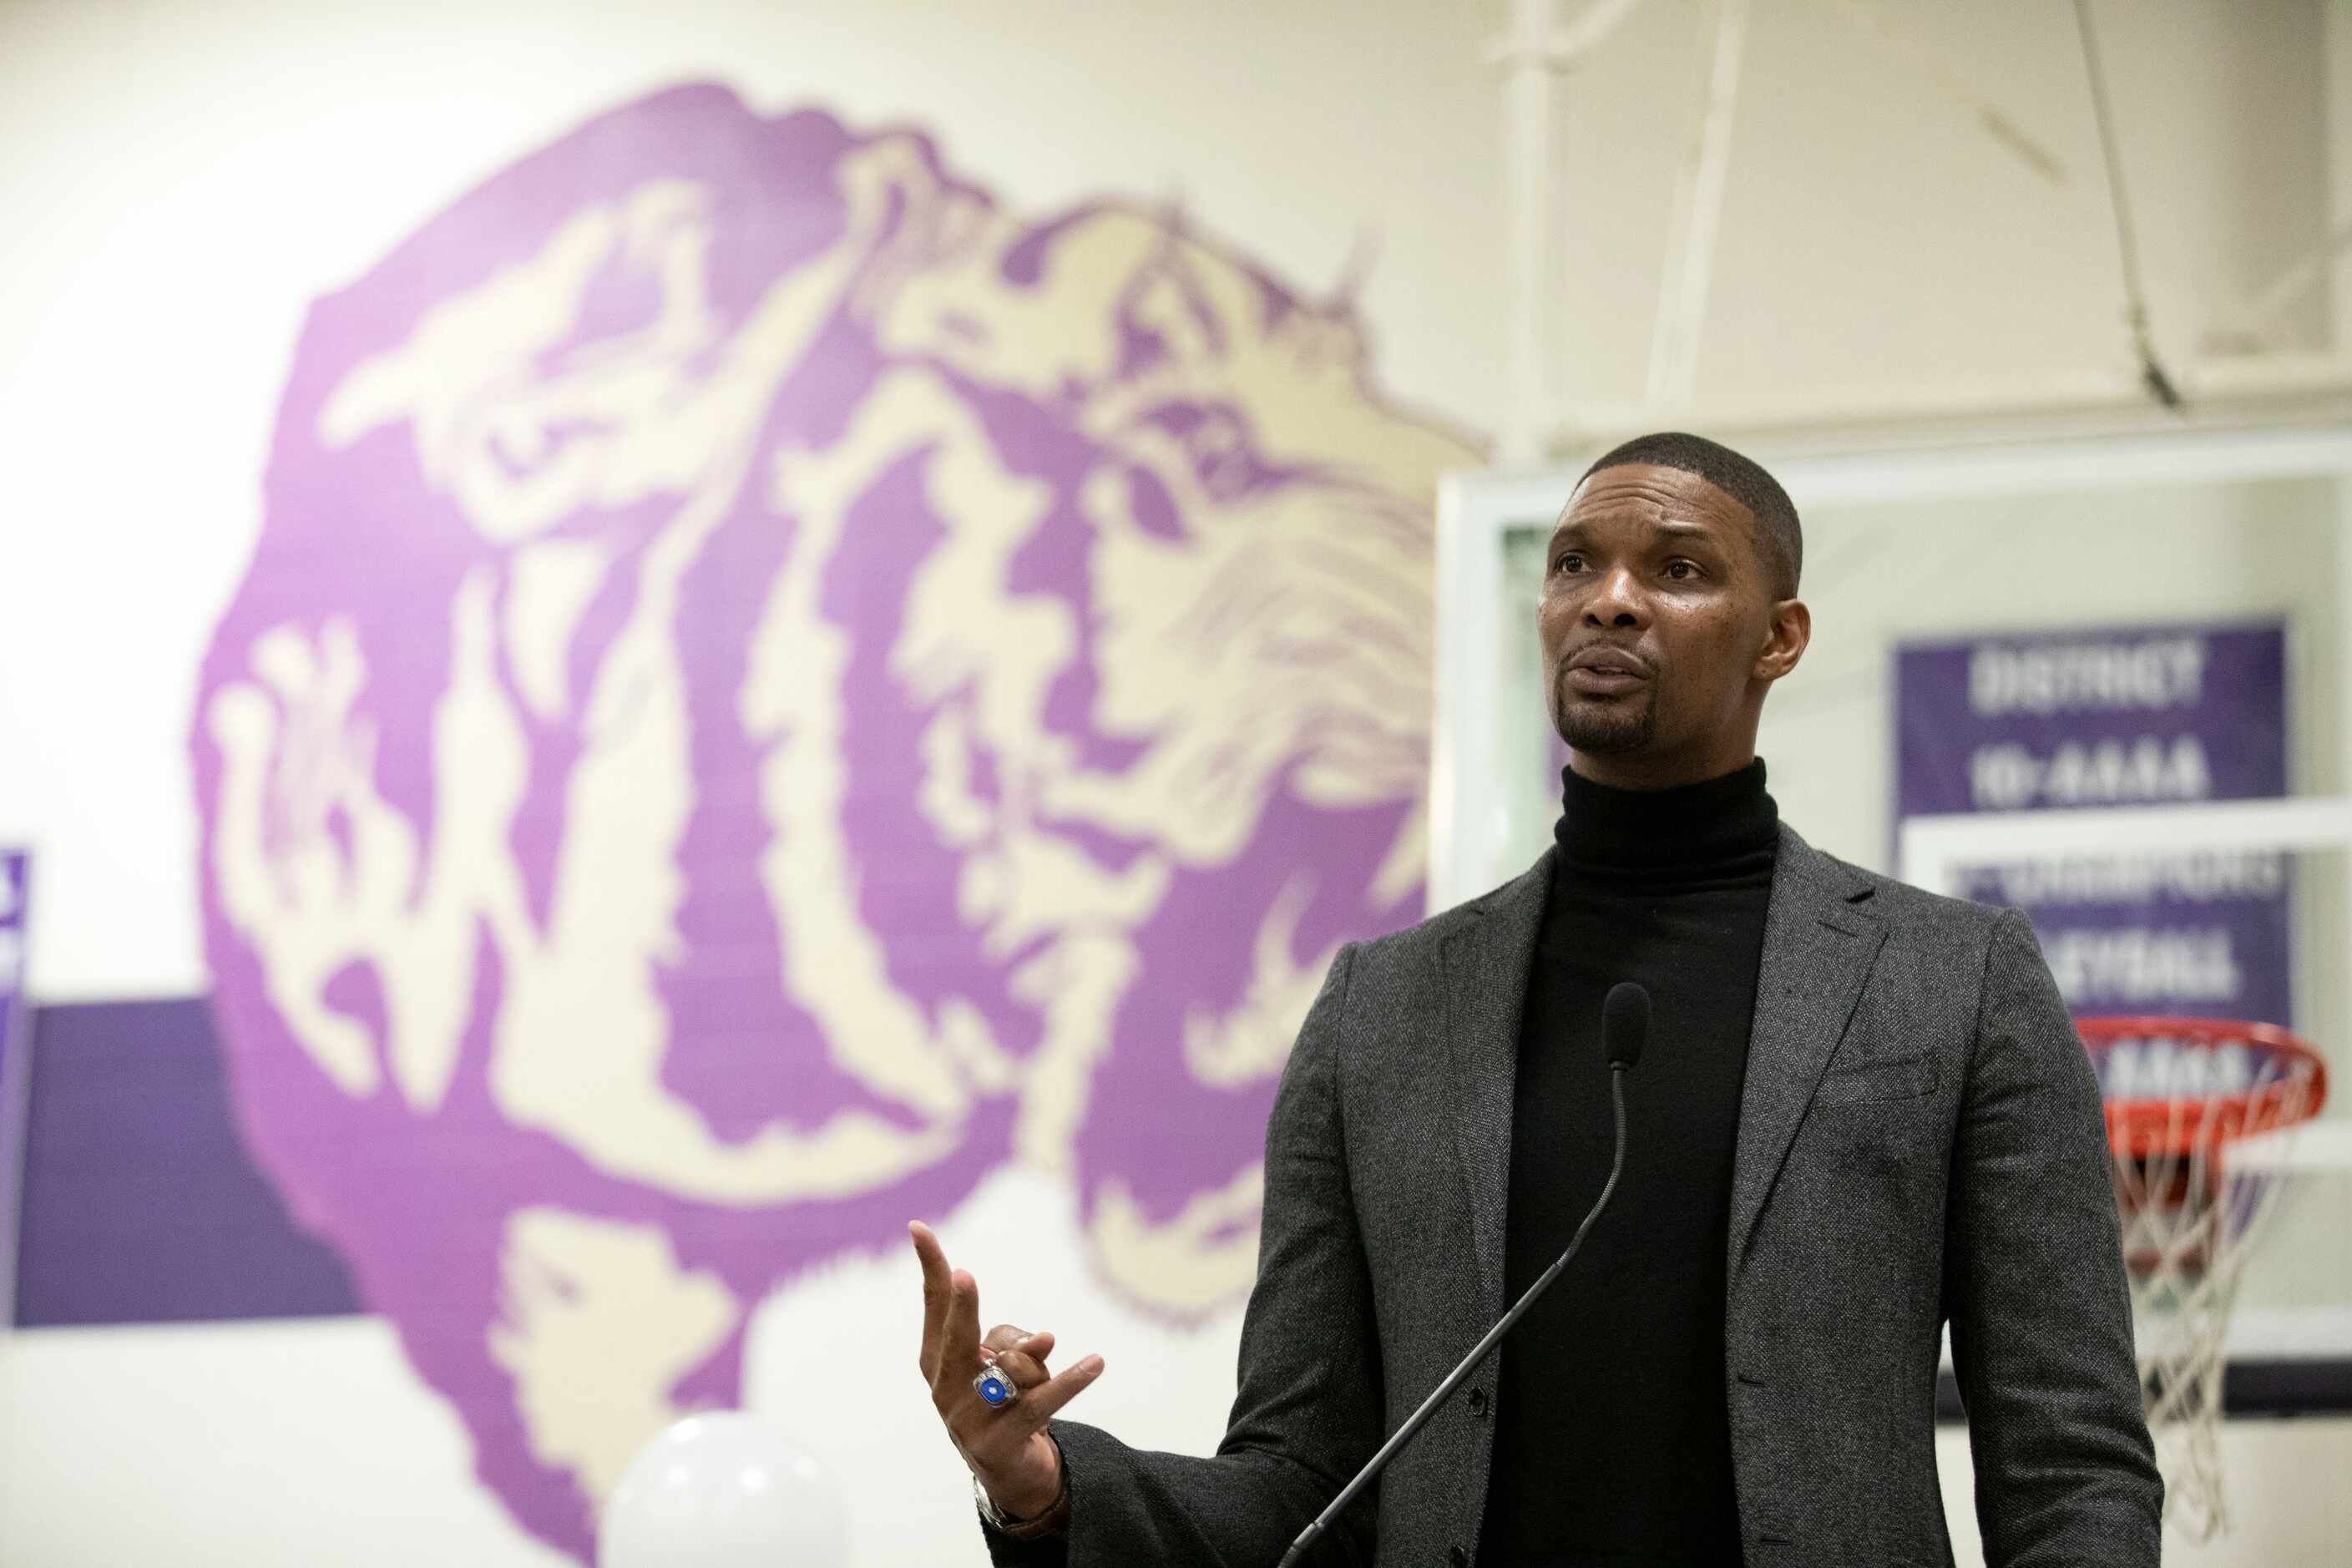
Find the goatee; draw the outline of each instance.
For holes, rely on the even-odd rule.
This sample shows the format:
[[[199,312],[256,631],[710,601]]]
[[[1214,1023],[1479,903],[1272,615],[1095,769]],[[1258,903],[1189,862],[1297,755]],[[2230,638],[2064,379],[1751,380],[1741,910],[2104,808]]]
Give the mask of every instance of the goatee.
[[[1645,687],[1635,700],[1604,704],[1571,696],[1565,688],[1565,669],[1555,693],[1555,727],[1570,750],[1599,755],[1618,754],[1638,751],[1649,745],[1654,732],[1654,689]]]

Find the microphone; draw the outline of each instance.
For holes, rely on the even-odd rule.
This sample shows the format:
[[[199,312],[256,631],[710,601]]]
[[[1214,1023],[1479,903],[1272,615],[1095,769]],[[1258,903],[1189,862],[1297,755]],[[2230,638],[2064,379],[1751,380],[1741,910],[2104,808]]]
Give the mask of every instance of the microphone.
[[[1624,982],[1614,985],[1605,997],[1602,1012],[1602,1047],[1610,1068],[1615,1143],[1610,1176],[1561,1255],[1531,1285],[1372,1457],[1343,1490],[1306,1527],[1283,1557],[1277,1568],[1293,1568],[1352,1500],[1380,1474],[1559,1277],[1611,1198],[1622,1170],[1626,1130],[1622,1086],[1624,1074],[1638,1063],[1646,1038],[1651,1011],[1649,993],[1638,984]]]
[[[1648,1033],[1652,1000],[1643,986],[1627,981],[1612,987],[1603,1003],[1602,1037],[1605,1058],[1613,1069],[1630,1069],[1637,1065]]]

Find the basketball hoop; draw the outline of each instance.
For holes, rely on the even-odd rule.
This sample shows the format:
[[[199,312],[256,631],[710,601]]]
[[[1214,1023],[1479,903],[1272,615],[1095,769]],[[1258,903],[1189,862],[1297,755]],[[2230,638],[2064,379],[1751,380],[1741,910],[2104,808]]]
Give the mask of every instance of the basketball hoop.
[[[2165,1514],[2195,1541],[2208,1541],[2227,1524],[2219,1450],[2226,1331],[2250,1245],[2274,1209],[2281,1184],[2272,1163],[2233,1162],[2227,1154],[2237,1142],[2293,1129],[2316,1114],[2326,1097],[2326,1066],[2314,1047],[2277,1026],[2203,1018],[2130,1016],[2076,1019],[2101,1085],[2138,1343],[2138,1367],[2148,1424],[2167,1484]]]

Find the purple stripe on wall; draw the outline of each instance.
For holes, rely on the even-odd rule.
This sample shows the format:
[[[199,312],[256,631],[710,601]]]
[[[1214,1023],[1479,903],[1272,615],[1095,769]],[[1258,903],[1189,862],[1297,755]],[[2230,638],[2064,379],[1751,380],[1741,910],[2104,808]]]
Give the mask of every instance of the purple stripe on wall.
[[[35,1010],[16,1314],[20,1328],[338,1315],[362,1310],[347,1268],[333,1251],[296,1226],[278,1195],[249,1162],[233,1121],[208,1000],[182,1000],[47,1006]]]

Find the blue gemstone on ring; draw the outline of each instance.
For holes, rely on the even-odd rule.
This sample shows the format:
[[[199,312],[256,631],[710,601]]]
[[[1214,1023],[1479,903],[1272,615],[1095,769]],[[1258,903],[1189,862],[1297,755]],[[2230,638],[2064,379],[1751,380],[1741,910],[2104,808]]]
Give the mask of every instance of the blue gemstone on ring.
[[[1001,1405],[1008,1400],[1011,1390],[1001,1377],[990,1376],[983,1379],[979,1385],[979,1391],[984,1401],[992,1405]]]

